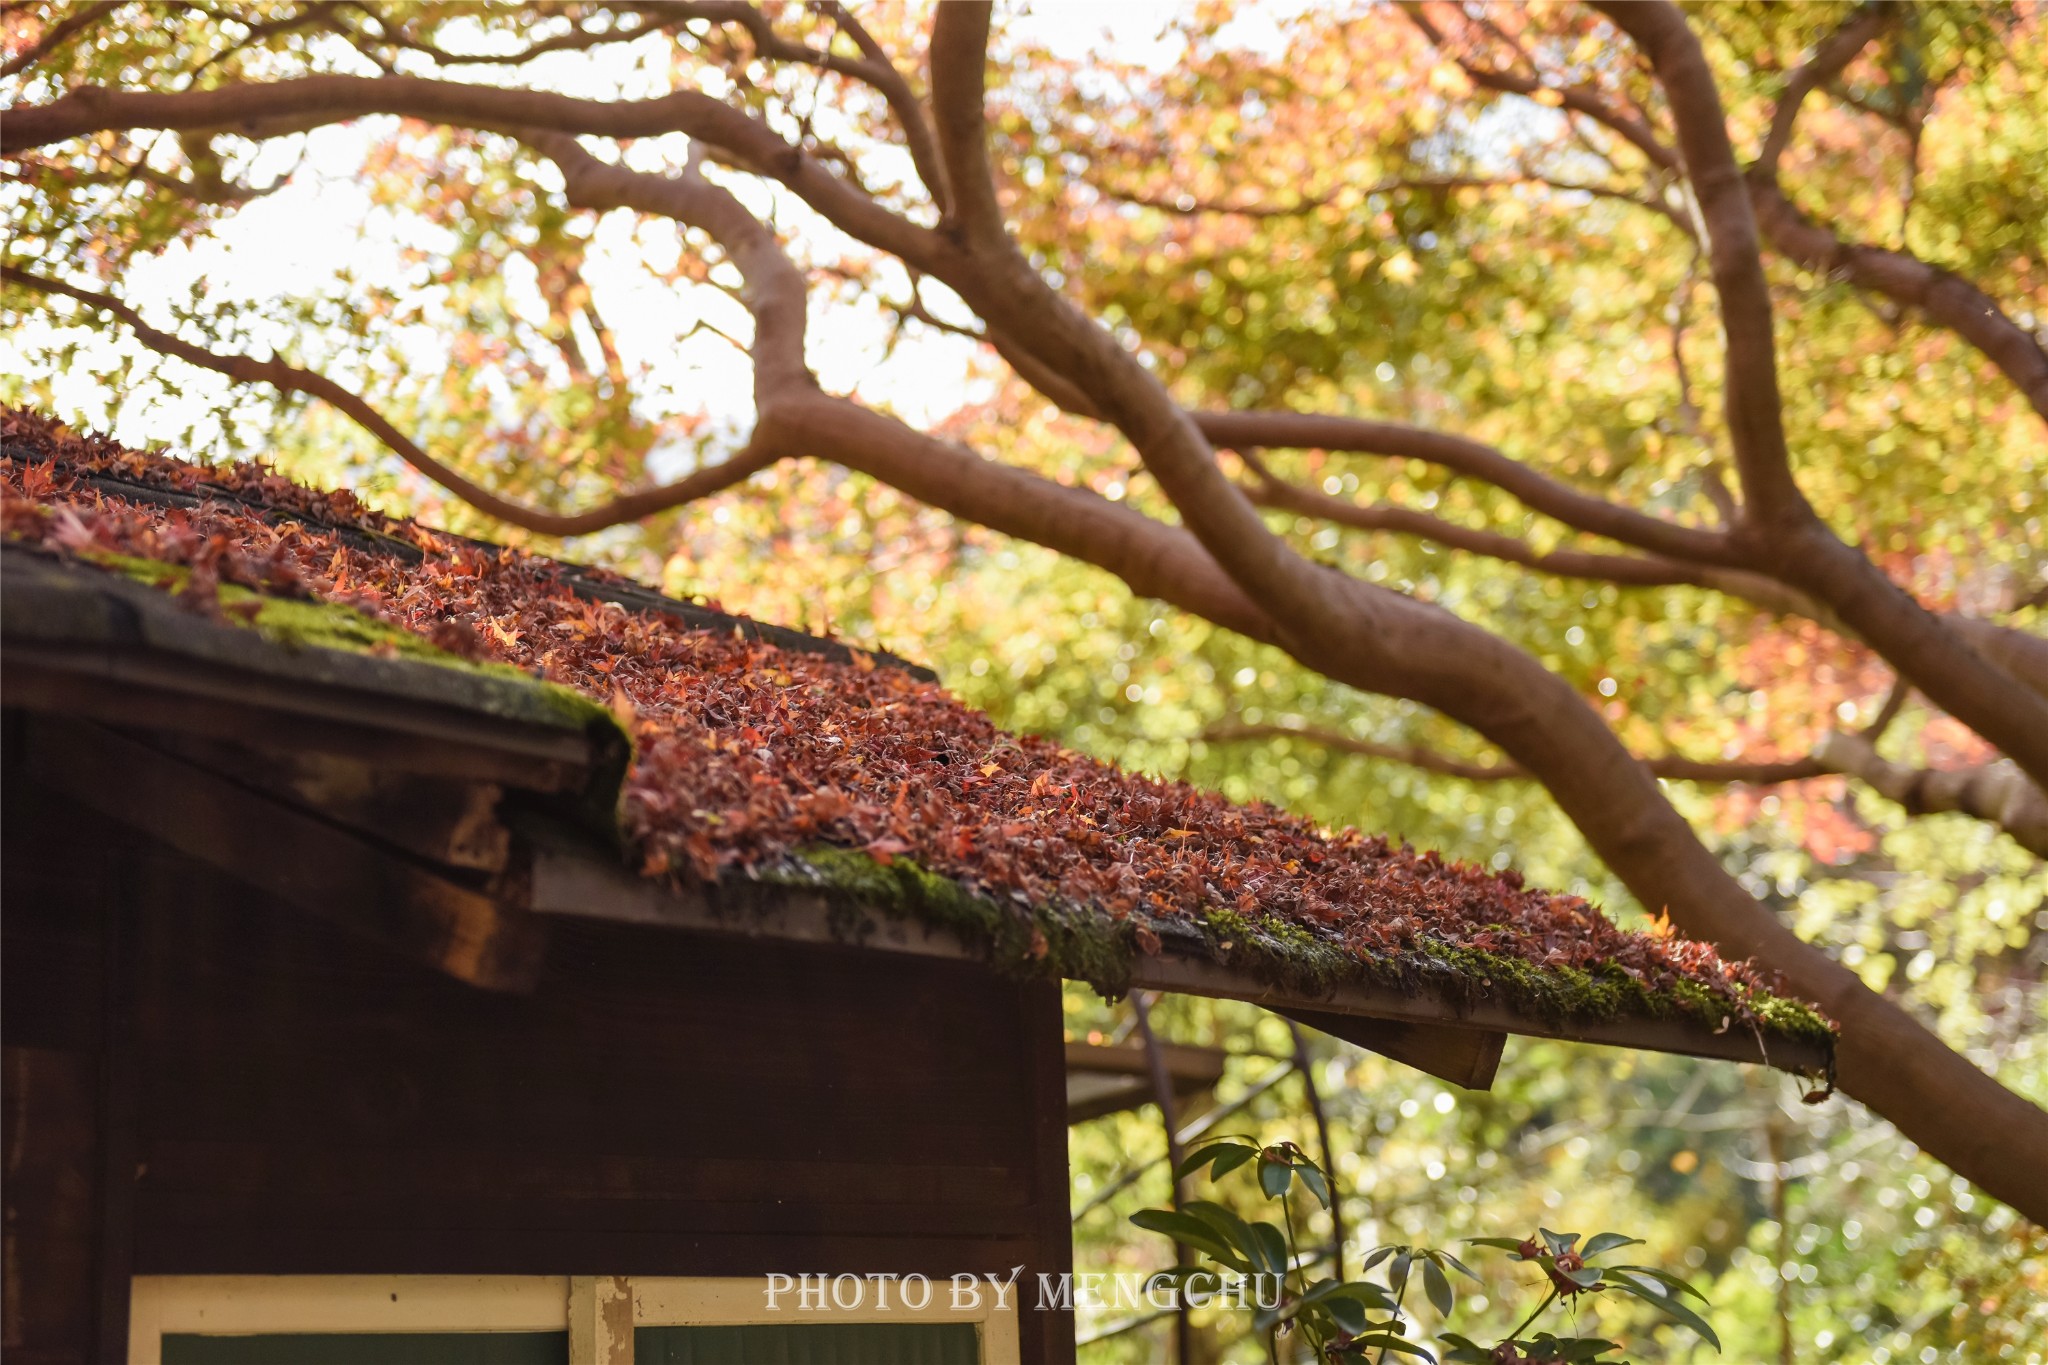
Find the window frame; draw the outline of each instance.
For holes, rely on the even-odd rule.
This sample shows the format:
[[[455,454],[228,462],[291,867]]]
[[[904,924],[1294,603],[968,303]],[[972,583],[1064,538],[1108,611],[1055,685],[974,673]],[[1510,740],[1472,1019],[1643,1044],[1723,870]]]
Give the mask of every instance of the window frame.
[[[1019,1319],[1025,1284],[1020,1276],[1000,1308],[985,1277],[974,1309],[954,1310],[948,1277],[930,1279],[931,1300],[924,1309],[905,1308],[896,1294],[887,1309],[873,1302],[875,1285],[864,1277],[860,1306],[848,1310],[834,1305],[828,1289],[823,1309],[791,1308],[788,1290],[776,1310],[767,1305],[770,1277],[606,1277],[467,1275],[177,1275],[134,1277],[131,1283],[128,1364],[161,1365],[164,1335],[197,1332],[231,1335],[277,1333],[568,1331],[570,1365],[618,1365],[631,1359],[630,1333],[622,1348],[608,1325],[606,1307],[628,1298],[633,1327],[763,1325],[781,1323],[967,1323],[975,1326],[983,1365],[1021,1365]]]

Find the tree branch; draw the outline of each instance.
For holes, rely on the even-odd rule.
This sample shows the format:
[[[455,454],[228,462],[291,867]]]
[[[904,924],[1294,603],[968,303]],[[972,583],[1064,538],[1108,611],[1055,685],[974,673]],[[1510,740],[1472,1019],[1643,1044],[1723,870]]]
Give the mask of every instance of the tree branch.
[[[1589,118],[1618,135],[1644,155],[1651,165],[1671,172],[1681,168],[1678,154],[1664,143],[1644,120],[1609,104],[1596,90],[1584,87],[1562,88],[1548,85],[1539,78],[1480,66],[1461,55],[1452,54],[1444,34],[1430,19],[1420,3],[1403,4],[1402,11],[1436,48],[1445,51],[1473,83],[1504,93],[1532,96],[1544,91],[1556,96],[1561,107]]]
[[[616,27],[595,31],[572,25],[568,31],[536,41],[514,52],[466,54],[447,51],[431,41],[413,37],[402,23],[396,23],[365,0],[347,0],[347,6],[374,20],[382,34],[382,41],[393,47],[422,54],[439,65],[518,66],[551,52],[588,50],[600,46],[634,41],[651,33],[669,30],[687,21],[692,15],[676,13],[660,18],[650,17],[670,8],[680,10],[689,7],[631,6],[628,11],[641,13],[643,21],[633,28]]]
[[[1537,185],[1563,193],[1575,193],[1622,202],[1654,212],[1692,235],[1692,224],[1670,206],[1611,185],[1566,181],[1528,172],[1509,175],[1484,176],[1403,177],[1380,181],[1361,189],[1365,197],[1403,192],[1439,193],[1465,189],[1501,189],[1521,185]],[[1332,202],[1328,196],[1304,196],[1289,204],[1237,203],[1181,196],[1171,198],[1120,189],[1089,177],[1085,182],[1107,199],[1183,217],[1205,214],[1231,215],[1261,220],[1300,217],[1315,213]]]
[[[0,65],[0,78],[10,77],[29,67],[83,30],[97,24],[111,12],[121,7],[125,0],[92,0],[46,30],[35,42]]]
[[[1199,737],[1207,742],[1227,743],[1279,738],[1303,740],[1341,752],[1402,763],[1426,771],[1470,781],[1534,780],[1534,775],[1518,763],[1501,760],[1482,762],[1460,759],[1422,745],[1390,745],[1359,739],[1327,728],[1266,723],[1219,722],[1204,729]],[[1766,785],[1805,780],[1835,772],[1813,758],[1782,761],[1735,761],[1703,762],[1670,755],[1637,760],[1654,777],[1712,784],[1731,783]]]
[[[902,132],[915,170],[944,215],[951,200],[949,182],[930,120],[907,79],[857,19],[839,3],[826,3],[820,7],[863,53],[858,60],[809,47],[776,31],[766,10],[750,0],[679,0],[661,7],[662,11],[745,28],[759,57],[811,66],[862,82],[881,95]]]
[[[1255,477],[1249,493],[1259,505],[1324,520],[1354,529],[1411,535],[1450,547],[1559,576],[1639,586],[1688,585],[1717,588],[1715,571],[1706,566],[1659,557],[1608,554],[1568,550],[1540,552],[1523,540],[1492,531],[1461,526],[1423,511],[1385,504],[1366,506],[1280,479],[1249,449],[1238,452]],[[1758,579],[1756,587],[1766,593],[1779,586],[1759,575],[1741,575]],[[1726,571],[1722,576],[1738,575],[1742,571]]]
[[[319,398],[347,416],[420,473],[491,517],[537,533],[567,537],[645,518],[732,487],[782,457],[783,450],[758,438],[724,461],[669,484],[626,494],[581,513],[554,513],[504,499],[427,453],[360,397],[322,375],[275,360],[259,361],[247,356],[218,354],[154,327],[116,298],[0,265],[0,280],[44,293],[65,296],[108,313],[125,323],[138,339],[153,350],[244,383],[265,384],[281,392]]]
[[[645,100],[593,101],[549,92],[402,76],[367,77],[316,75],[275,82],[235,82],[203,90],[163,93],[82,86],[46,105],[16,107],[0,123],[0,156],[112,128],[225,131],[259,141],[380,113],[505,134],[540,128],[566,133],[629,139],[681,132],[718,150],[725,161],[786,186],[835,225],[858,239],[935,275],[950,257],[949,242],[884,208],[746,113],[691,89]]]
[[[1664,0],[1608,0],[1594,5],[1634,40],[1651,62],[1664,89],[1678,131],[1680,154],[1706,229],[1709,270],[1718,295],[1725,336],[1724,411],[1744,492],[1745,518],[1766,526],[1803,529],[1815,516],[1792,478],[1776,370],[1772,310],[1759,237],[1745,181],[1735,160],[1714,76],[1681,11]]]
[[[1195,422],[1214,445],[1225,449],[1304,448],[1418,459],[1503,489],[1531,508],[1572,528],[1673,558],[1708,564],[1735,564],[1734,550],[1724,533],[1680,525],[1634,511],[1567,487],[1481,442],[1459,436],[1378,420],[1271,410],[1195,413]]]
[[[1900,805],[1910,816],[1944,811],[1967,814],[1997,826],[2030,851],[2048,859],[2048,797],[2013,764],[2004,762],[1946,770],[1909,768],[1885,761],[1867,738],[1837,732],[1824,737],[1814,756],[1827,770],[1853,776]]]
[[[1806,97],[1841,73],[1886,28],[1896,21],[1899,12],[1888,5],[1866,4],[1835,30],[1789,78],[1765,140],[1747,174],[1754,208],[1764,235],[1776,250],[1809,270],[1847,281],[1924,312],[1930,320],[1956,333],[1985,355],[2017,388],[2037,413],[2048,421],[2048,355],[2032,333],[2011,320],[1989,295],[1960,277],[1905,252],[1851,243],[1802,214],[1778,182],[1778,166]]]
[[[1838,278],[1923,312],[1929,320],[1957,334],[1992,362],[2042,418],[2048,421],[2048,351],[1988,294],[1956,274],[1923,261],[1908,252],[1846,242],[1829,229],[1806,217],[1776,183],[1752,170],[1749,184],[1759,222],[1770,244],[1785,257],[1823,276]]]
[[[1866,3],[1815,48],[1812,56],[1792,73],[1773,113],[1772,122],[1751,171],[1775,179],[1777,163],[1790,141],[1801,106],[1809,94],[1837,76],[1886,28],[1898,18],[1898,12],[1886,5]]]
[[[2048,701],[2020,684],[1913,599],[1819,520],[1793,479],[1783,430],[1770,304],[1747,183],[1736,165],[1712,72],[1681,11],[1667,0],[1598,0],[1595,6],[1628,33],[1650,58],[1671,106],[1689,179],[1708,227],[1709,256],[1724,323],[1726,413],[1745,495],[1744,517],[1733,533],[1752,565],[1820,600],[1926,696],[2016,761],[2036,783],[2048,783]]]
[[[1361,530],[1405,534],[1557,576],[1636,586],[1691,586],[1727,594],[1774,615],[1805,618],[1852,640],[1856,635],[1828,606],[1772,577],[1749,570],[1655,556],[1630,556],[1580,551],[1538,552],[1524,541],[1495,532],[1463,527],[1427,513],[1388,505],[1366,507],[1276,478],[1251,450],[1238,451],[1257,479],[1249,491],[1257,503]],[[1937,617],[1992,663],[2030,690],[2048,697],[2048,639],[1983,618],[1945,612]]]

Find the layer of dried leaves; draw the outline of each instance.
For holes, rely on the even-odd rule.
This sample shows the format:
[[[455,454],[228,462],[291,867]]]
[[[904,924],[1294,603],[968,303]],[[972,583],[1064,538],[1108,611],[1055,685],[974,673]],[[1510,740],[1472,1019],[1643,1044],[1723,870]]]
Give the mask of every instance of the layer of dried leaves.
[[[268,593],[343,603],[469,657],[504,661],[604,702],[632,728],[637,750],[620,805],[625,836],[643,874],[677,881],[734,874],[817,844],[863,849],[882,862],[906,857],[983,895],[1171,917],[1220,910],[1278,918],[1366,957],[1389,958],[1431,940],[1512,955],[1545,967],[1617,964],[1654,989],[1690,979],[1735,1002],[1760,980],[1746,964],[1725,964],[1710,947],[1671,936],[1622,931],[1580,899],[1525,888],[1515,872],[1496,874],[1349,830],[1333,834],[1265,804],[1237,805],[1186,785],[1137,777],[1034,737],[1009,735],[935,686],[863,657],[842,663],[684,626],[677,618],[590,601],[567,588],[557,562],[513,550],[482,547],[374,513],[347,492],[310,491],[259,465],[202,467],[70,435],[33,413],[3,412],[0,519],[8,539],[55,553],[112,552],[190,566],[193,609],[207,611],[210,585],[231,581]],[[89,474],[204,496],[191,510],[123,499],[81,482]],[[336,527],[391,537],[421,552],[414,558]],[[1157,936],[1141,928],[1140,946],[1156,951]]]

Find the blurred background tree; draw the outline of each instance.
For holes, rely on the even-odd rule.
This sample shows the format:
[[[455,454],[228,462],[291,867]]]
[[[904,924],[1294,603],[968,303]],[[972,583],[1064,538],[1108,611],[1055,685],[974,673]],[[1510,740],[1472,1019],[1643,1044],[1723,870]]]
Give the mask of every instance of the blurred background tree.
[[[750,425],[749,316],[729,246],[660,216],[573,207],[552,164],[498,131],[375,116],[350,124],[98,132],[11,151],[4,398],[208,458],[260,455],[307,482],[351,484],[388,510],[626,570],[681,595],[914,655],[1000,721],[1121,762],[1506,867],[1634,918],[1646,911],[1538,784],[1435,709],[1344,684],[1198,614],[1137,597],[1111,572],[942,512],[842,463],[793,457],[693,502],[562,541],[476,512],[327,403],[227,379],[140,339],[134,321],[217,355],[277,356],[353,390],[450,469],[517,503],[567,510],[716,465]],[[1114,332],[1186,408],[1351,412],[1490,441],[1576,491],[1699,525],[1727,514],[1736,452],[1723,407],[1726,357],[1699,203],[1674,156],[1667,97],[1621,34],[1577,5],[1178,7],[1124,11],[1107,41],[1075,9],[1003,14],[992,46],[987,114],[1007,223],[1041,275]],[[1660,583],[1584,556],[1618,553],[1486,482],[1399,454],[1252,449],[1218,458],[1300,553],[1481,624],[1568,681],[1636,754],[1787,769],[1788,781],[1663,781],[1664,793],[1758,902],[2019,1096],[2048,1102],[2048,869],[2022,803],[1943,810],[1922,769],[2011,772],[1991,743],[1902,684],[1884,658],[1811,604],[1695,572]],[[2048,42],[2039,5],[1724,4],[1690,10],[1762,228],[1794,470],[1827,524],[1929,607],[2039,636],[2048,599],[2041,336],[2048,321]],[[1524,1043],[1488,1095],[1458,1093],[1376,1057],[1310,1037],[1353,1245],[1592,1226],[1647,1230],[1654,1253],[1708,1288],[1731,1360],[2048,1360],[2048,1235],[1918,1151],[1879,1116],[1710,1064]],[[687,85],[753,116],[914,222],[935,221],[881,93],[775,42],[859,58],[855,29],[915,73],[926,57],[928,15],[896,6],[816,7],[128,3],[11,7],[5,124],[81,85],[196,93],[320,72],[394,73],[630,99]],[[1114,429],[1063,410],[998,356],[956,291],[839,230],[771,178],[724,175],[812,279],[810,362],[823,384],[1010,464],[1169,521],[1173,502]],[[1080,1268],[1158,1268],[1167,1249],[1123,1218],[1166,1197],[1159,1114],[1139,1110],[1076,1127],[1073,1147]],[[1230,1049],[1225,1105],[1294,1063],[1286,1025],[1244,1006],[1164,999],[1152,1016],[1162,1035]],[[1084,1361],[1159,1360],[1170,1325],[1111,1310],[1083,1317]],[[1286,1075],[1228,1121],[1237,1132],[1304,1137],[1302,1077]],[[1131,1009],[1073,993],[1074,1035],[1128,1036]],[[1701,1348],[1614,1310],[1645,1358],[1687,1360]],[[691,143],[673,133],[622,150],[641,170],[680,167]],[[1950,296],[1963,280],[1996,302],[1997,336]],[[1888,771],[1839,746],[1876,726]],[[1252,1358],[1213,1328],[1198,1341],[1218,1359]],[[76,303],[76,292],[123,301],[131,317]]]

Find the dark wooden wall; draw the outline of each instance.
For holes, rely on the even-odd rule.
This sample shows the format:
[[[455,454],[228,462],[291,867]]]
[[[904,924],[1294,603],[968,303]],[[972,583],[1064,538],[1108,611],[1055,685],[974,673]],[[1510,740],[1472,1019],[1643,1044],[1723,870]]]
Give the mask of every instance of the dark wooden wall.
[[[799,948],[583,922],[552,924],[546,976],[530,996],[488,994],[383,953],[29,785],[10,761],[5,803],[6,1350],[10,1365],[122,1357],[128,1273],[494,1273],[716,1275],[818,1272],[1063,1272],[1070,1257],[1060,1016],[1054,987],[1010,984],[970,965],[830,948]],[[1025,1360],[1072,1360],[1071,1319],[1023,1313]]]

